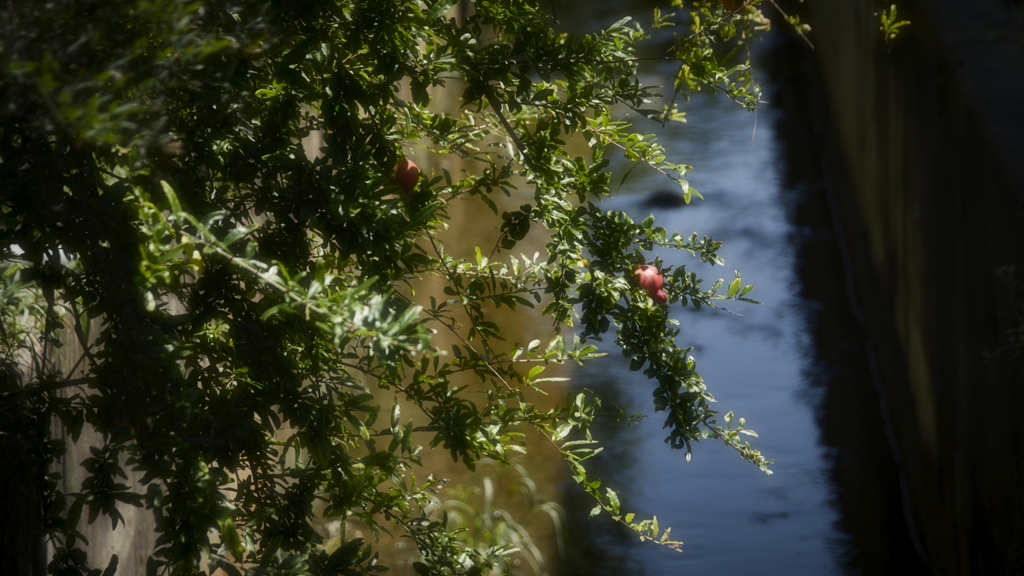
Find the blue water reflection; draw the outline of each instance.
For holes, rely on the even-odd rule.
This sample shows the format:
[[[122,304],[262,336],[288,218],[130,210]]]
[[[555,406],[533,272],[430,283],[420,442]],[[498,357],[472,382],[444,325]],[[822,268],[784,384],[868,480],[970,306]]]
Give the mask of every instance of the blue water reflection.
[[[657,515],[661,526],[673,526],[672,539],[684,541],[683,555],[645,542],[607,522],[588,527],[573,522],[574,529],[587,531],[565,573],[632,573],[667,574],[702,571],[773,574],[829,574],[843,572],[851,554],[830,483],[829,449],[822,445],[814,411],[817,392],[805,382],[813,364],[807,316],[817,305],[803,298],[798,269],[797,225],[792,218],[792,197],[783,187],[777,109],[764,104],[754,116],[726,98],[697,95],[686,108],[689,121],[658,132],[672,159],[695,166],[689,180],[706,198],[680,208],[649,207],[648,195],[673,185],[657,172],[637,168],[616,198],[605,203],[605,208],[622,210],[638,221],[653,212],[659,225],[671,231],[711,235],[724,243],[725,267],[704,265],[684,252],[662,250],[655,253],[668,264],[695,269],[708,285],[719,277],[729,281],[738,269],[745,283],[756,285],[750,296],[766,305],[729,304],[741,317],[714,310],[673,307],[671,314],[681,322],[680,346],[693,346],[698,368],[723,412],[732,410],[761,435],[751,442],[775,462],[770,478],[719,442],[695,445],[692,464],[664,443],[663,414],[654,414],[650,397],[656,383],[628,369],[628,363],[614,354],[575,373],[575,385],[591,388],[626,411],[650,414],[638,427],[604,426],[608,449],[590,468],[626,497],[622,506],[642,518]],[[675,68],[650,69],[648,82],[666,85]],[[611,169],[620,174],[631,166],[621,158]],[[652,133],[656,128],[639,120],[637,130]]]

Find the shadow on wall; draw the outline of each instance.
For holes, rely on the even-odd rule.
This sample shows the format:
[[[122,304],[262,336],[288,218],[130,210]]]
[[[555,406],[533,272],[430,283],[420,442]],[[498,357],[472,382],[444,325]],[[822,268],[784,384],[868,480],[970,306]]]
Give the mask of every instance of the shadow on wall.
[[[1008,265],[1024,270],[1024,139],[1024,114],[1019,95],[1024,92],[1024,49],[1019,2],[981,1],[968,6],[949,0],[928,0],[899,6],[900,16],[913,22],[886,46],[878,41],[877,2],[809,0],[806,19],[814,23],[823,134],[829,180],[849,254],[855,297],[864,315],[866,334],[877,359],[877,370],[898,457],[902,458],[910,517],[932,572],[968,574],[1019,573],[1024,567],[1018,539],[1024,518],[1021,478],[1024,474],[1020,355],[1004,348],[1020,320],[996,271]]]

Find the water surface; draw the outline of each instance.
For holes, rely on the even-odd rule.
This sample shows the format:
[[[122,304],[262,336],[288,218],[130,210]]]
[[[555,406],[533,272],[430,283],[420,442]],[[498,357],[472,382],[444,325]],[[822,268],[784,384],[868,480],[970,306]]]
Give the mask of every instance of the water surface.
[[[656,514],[661,526],[673,526],[672,538],[685,542],[682,554],[644,542],[608,521],[583,521],[592,504],[575,489],[567,488],[573,544],[563,572],[583,574],[671,574],[704,571],[771,574],[828,574],[849,572],[858,552],[845,525],[834,476],[837,448],[822,440],[820,408],[828,391],[822,387],[821,351],[816,349],[815,319],[823,303],[807,298],[805,244],[813,239],[796,217],[805,193],[787,175],[786,147],[779,129],[789,122],[780,109],[767,103],[753,115],[723,96],[696,95],[686,107],[689,122],[664,129],[636,118],[638,132],[656,132],[673,160],[695,166],[689,180],[706,198],[680,208],[651,207],[646,201],[652,192],[672,189],[672,183],[654,171],[635,169],[617,198],[605,202],[605,208],[623,210],[636,220],[653,213],[659,226],[685,234],[708,234],[723,242],[724,267],[704,265],[683,251],[657,250],[664,262],[697,271],[707,286],[719,277],[729,281],[737,269],[755,289],[749,296],[765,303],[764,307],[732,302],[728,307],[744,316],[673,306],[670,314],[681,322],[680,346],[693,346],[698,368],[723,413],[732,410],[761,435],[751,443],[775,462],[768,477],[721,443],[696,444],[691,464],[664,443],[663,414],[653,412],[652,395],[656,385],[615,354],[575,372],[574,385],[593,389],[607,402],[615,402],[628,413],[642,412],[651,416],[636,427],[604,426],[599,429],[608,448],[589,468],[624,497],[623,507],[644,519]],[[648,83],[668,84],[675,67],[668,65],[644,70]],[[595,13],[592,18],[604,25],[617,19],[611,14]],[[619,175],[631,166],[622,159],[611,167]],[[761,46],[756,53],[761,60],[772,46]],[[759,81],[771,80],[761,71]]]

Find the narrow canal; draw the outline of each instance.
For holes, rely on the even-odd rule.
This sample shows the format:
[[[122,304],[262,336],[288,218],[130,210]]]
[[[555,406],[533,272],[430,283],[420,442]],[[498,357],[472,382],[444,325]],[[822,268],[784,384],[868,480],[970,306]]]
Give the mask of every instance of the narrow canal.
[[[832,227],[827,174],[816,142],[805,47],[775,31],[756,46],[756,81],[765,83],[765,102],[754,115],[722,95],[697,94],[685,108],[689,122],[664,129],[634,117],[639,133],[657,133],[673,160],[694,166],[689,181],[706,199],[686,206],[668,206],[656,193],[672,188],[662,175],[638,168],[606,208],[624,211],[637,220],[653,213],[659,226],[682,233],[708,234],[724,243],[725,267],[703,265],[684,252],[658,251],[666,263],[698,271],[707,285],[738,270],[763,305],[730,305],[742,318],[714,310],[673,307],[671,314],[681,322],[680,345],[693,346],[697,365],[723,413],[732,410],[761,435],[751,442],[775,463],[768,477],[723,445],[709,442],[695,446],[691,464],[664,443],[663,414],[653,412],[651,393],[655,385],[615,353],[574,373],[573,386],[594,389],[606,403],[650,415],[638,426],[604,425],[598,431],[607,449],[587,468],[624,496],[623,508],[673,528],[672,539],[684,541],[682,554],[640,540],[606,518],[586,519],[592,503],[566,484],[568,552],[559,571],[564,574],[675,574],[680,573],[849,574],[921,573],[921,566],[903,511],[897,456],[891,451],[872,375],[871,352],[847,293],[841,237]],[[575,33],[615,22],[626,5],[569,3],[562,24]],[[643,70],[645,82],[669,87],[675,67],[670,62]],[[621,174],[631,166],[620,158],[612,170]],[[632,5],[629,10],[640,17],[650,10]]]

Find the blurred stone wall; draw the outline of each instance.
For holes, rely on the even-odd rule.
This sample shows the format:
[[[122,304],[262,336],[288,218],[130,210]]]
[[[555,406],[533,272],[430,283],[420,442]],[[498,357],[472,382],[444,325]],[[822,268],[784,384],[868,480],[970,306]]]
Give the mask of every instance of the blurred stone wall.
[[[902,461],[907,522],[931,571],[938,574],[1009,574],[1024,571],[1021,530],[1024,525],[1024,416],[1024,347],[1011,343],[1010,333],[1024,325],[1024,291],[1010,297],[1007,283],[997,277],[997,268],[1014,265],[1024,286],[1024,35],[1015,14],[1020,2],[985,0],[969,3],[946,0],[897,1],[898,17],[913,22],[894,39],[884,43],[876,10],[891,3],[871,0],[808,0],[802,9],[813,30],[817,104],[831,190],[845,244],[851,291],[871,339],[880,391],[897,460]]]

